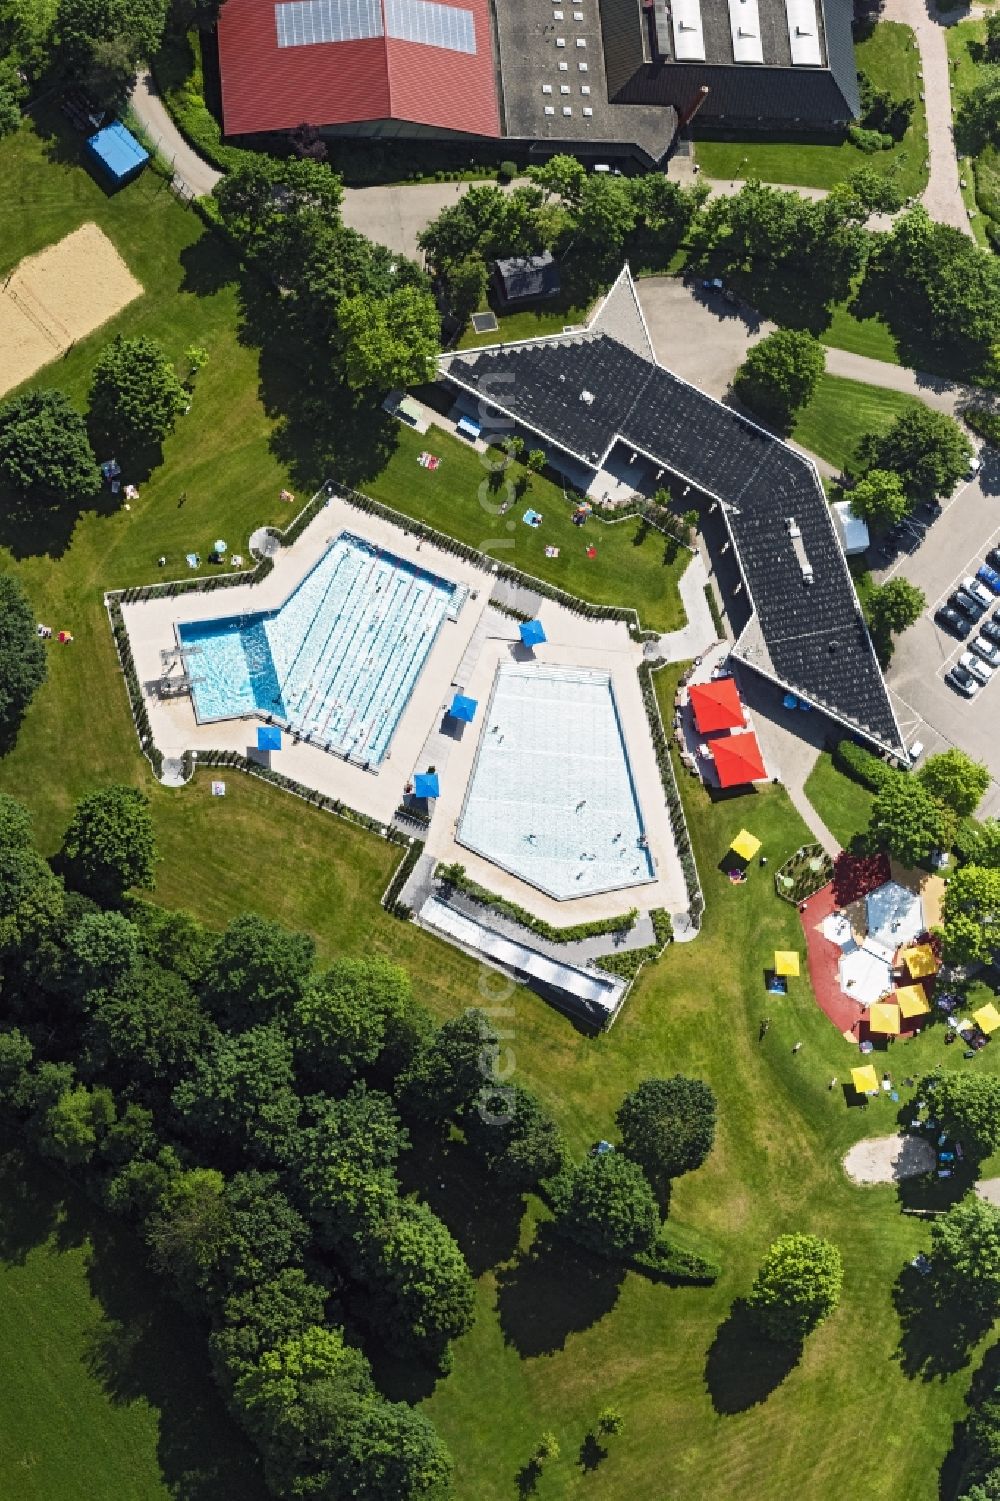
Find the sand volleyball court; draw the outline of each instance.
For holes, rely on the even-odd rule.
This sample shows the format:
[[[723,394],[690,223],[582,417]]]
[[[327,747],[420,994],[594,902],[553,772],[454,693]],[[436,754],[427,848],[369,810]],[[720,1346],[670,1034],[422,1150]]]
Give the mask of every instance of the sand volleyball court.
[[[121,309],[144,292],[109,239],[95,224],[89,222],[44,250],[21,261],[0,285],[0,395],[12,389],[116,314]]]

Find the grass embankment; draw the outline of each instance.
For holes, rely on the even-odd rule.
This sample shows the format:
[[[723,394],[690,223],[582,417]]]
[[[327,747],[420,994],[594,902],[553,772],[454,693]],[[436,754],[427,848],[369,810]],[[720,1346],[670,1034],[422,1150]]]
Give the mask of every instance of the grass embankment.
[[[805,794],[823,821],[844,849],[849,847],[854,837],[868,828],[874,796],[871,791],[844,775],[834,764],[830,753],[822,752],[805,784]]]
[[[0,1199],[3,1209],[0,1243],[0,1337],[5,1352],[0,1387],[0,1486],[5,1501],[127,1501],[266,1501],[256,1458],[229,1420],[209,1374],[204,1336],[164,1294],[156,1278],[142,1270],[142,1250],[122,1228],[99,1213],[68,1182],[4,1140],[0,1145]]]
[[[812,399],[796,416],[792,430],[793,439],[841,470],[854,456],[858,440],[868,431],[884,431],[899,414],[913,406],[921,405],[918,399],[907,394],[835,376],[824,374]]]
[[[503,1020],[517,1077],[538,1091],[578,1151],[610,1132],[620,1097],[641,1078],[686,1071],[707,1079],[720,1098],[719,1142],[705,1169],[676,1184],[670,1212],[674,1232],[710,1243],[726,1267],[716,1288],[676,1290],[571,1259],[524,1255],[535,1221],[474,1177],[422,1159],[406,1166],[461,1240],[479,1281],[479,1318],[427,1405],[456,1455],[459,1497],[515,1501],[518,1475],[543,1428],[555,1431],[563,1451],[538,1482],[539,1499],[669,1495],[700,1501],[737,1490],[765,1501],[798,1493],[806,1473],[813,1501],[861,1491],[879,1501],[933,1501],[969,1371],[931,1381],[908,1375],[913,1345],[903,1347],[891,1289],[902,1263],[927,1241],[925,1224],[902,1216],[894,1190],[850,1188],[838,1163],[854,1138],[893,1129],[890,1105],[850,1111],[829,1078],[844,1077],[856,1055],[814,1006],[805,976],[781,1000],[764,992],[764,972],[776,948],[803,948],[797,915],[756,865],[746,886],[733,887],[716,866],[741,824],[760,834],[773,869],[809,836],[779,786],[716,802],[686,776],[682,786],[708,905],[702,934],[644,971],[613,1033],[587,1039],[532,993],[516,989]],[[52,651],[50,677],[30,710],[14,752],[0,764],[0,785],[32,805],[45,848],[55,849],[77,795],[114,778],[150,791],[161,852],[157,896],[217,924],[248,906],[314,932],[322,959],[334,953],[384,952],[409,967],[417,995],[440,1016],[498,1000],[496,978],[377,906],[396,852],[266,785],[227,773],[228,797],[211,800],[206,777],[176,792],[153,785],[138,750],[100,602],[102,588],[157,577],[156,561],[225,535],[235,550],[258,521],[282,519],[276,494],[288,477],[267,446],[272,426],[257,401],[256,355],[239,343],[235,270],[225,251],[149,177],[110,199],[76,166],[64,136],[50,158],[28,128],[0,144],[0,168],[19,196],[3,248],[6,265],[91,218],[110,233],[147,292],[107,330],[153,332],[175,356],[191,341],[211,352],[192,406],[131,513],[0,520],[0,540],[29,587],[40,617],[74,630],[75,646]],[[48,1249],[46,1219],[67,1197],[62,1180],[42,1183],[26,1168],[2,1182],[8,1373],[0,1420],[3,1491],[20,1501],[112,1496],[199,1501],[254,1496],[203,1382],[204,1347],[184,1345],[178,1313],[150,1292],[125,1298],[137,1255],[105,1225],[86,1220],[94,1251],[64,1227]],[[789,1372],[769,1370],[730,1315],[769,1241],[783,1229],[826,1233],[843,1249],[846,1271],[843,1305]],[[431,477],[403,444],[383,476],[382,497],[481,545],[484,528],[476,455],[425,439],[446,461]],[[645,612],[663,541],[655,538],[645,584],[627,522],[619,554],[595,522],[566,536],[599,547],[594,566],[566,546],[567,586],[607,577]],[[934,1029],[888,1058],[897,1074],[934,1065],[982,1070],[1000,1067],[995,1048],[964,1062]],[[595,1471],[578,1463],[582,1437],[607,1402],[622,1409],[627,1429]],[[539,488],[526,498],[547,516],[538,535],[516,522],[515,563],[552,541],[561,500]],[[100,334],[43,375],[83,400]],[[656,679],[668,720],[677,671]],[[12,1227],[28,1212],[37,1225],[29,1242]]]
[[[847,140],[835,145],[807,141],[745,140],[741,141],[697,140],[695,149],[698,162],[707,176],[720,179],[755,178],[767,182],[829,189],[860,167],[870,165],[885,173],[897,174],[903,196],[918,196],[928,184],[926,111],[920,98],[919,57],[912,28],[896,22],[882,21],[855,49],[858,70],[866,73],[877,87],[888,90],[896,99],[912,98],[915,102],[911,120],[903,137],[889,150],[867,154]]]
[[[380,474],[364,487],[371,496],[520,570],[550,582],[591,603],[635,606],[645,628],[663,631],[677,629],[685,619],[676,585],[691,555],[684,549],[675,549],[661,533],[644,527],[637,516],[610,522],[591,517],[582,528],[572,524],[575,496],[544,476],[533,477],[529,491],[501,516],[498,508],[507,502],[506,489],[489,490],[489,465],[503,461],[499,451],[484,455],[435,427],[423,437],[402,426],[394,454]],[[443,458],[441,466],[432,472],[416,463],[424,448]],[[544,516],[541,526],[531,527],[522,520],[529,507]],[[549,545],[560,549],[557,559],[544,555]],[[588,547],[596,548],[596,558],[587,557]],[[514,465],[509,472],[516,476],[522,466]]]
[[[958,155],[960,176],[964,180],[963,197],[968,209],[972,210],[970,221],[978,243],[984,246],[990,246],[988,227],[992,222],[996,236],[1000,236],[1000,145],[994,142],[985,145],[975,157]],[[957,116],[963,96],[972,90],[981,79],[986,64],[983,59],[983,46],[986,34],[986,21],[981,18],[963,21],[946,29],[946,41],[951,72],[951,94],[953,117]]]

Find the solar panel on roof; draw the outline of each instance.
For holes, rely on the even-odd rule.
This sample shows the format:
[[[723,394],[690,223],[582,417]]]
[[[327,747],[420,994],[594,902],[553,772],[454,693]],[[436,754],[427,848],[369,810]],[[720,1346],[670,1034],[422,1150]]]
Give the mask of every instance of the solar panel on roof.
[[[383,35],[380,0],[286,0],[275,5],[275,17],[277,45],[281,48],[374,38]]]
[[[390,38],[418,43],[467,54],[475,54],[477,50],[473,12],[430,0],[385,0],[386,33]]]

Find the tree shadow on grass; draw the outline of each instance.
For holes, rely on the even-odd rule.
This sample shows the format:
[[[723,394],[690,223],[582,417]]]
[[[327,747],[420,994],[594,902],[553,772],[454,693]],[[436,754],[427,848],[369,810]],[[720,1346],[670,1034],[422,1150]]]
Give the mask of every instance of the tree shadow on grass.
[[[180,258],[184,273],[180,290],[201,297],[211,296],[240,279],[241,270],[234,254],[218,236],[206,228],[203,234],[193,243],[181,251]]]
[[[589,1253],[556,1237],[548,1226],[542,1226],[530,1250],[499,1275],[497,1304],[503,1336],[524,1358],[546,1354],[563,1348],[569,1335],[590,1328],[615,1307],[626,1271],[622,1265]]]
[[[95,498],[78,507],[70,502],[53,502],[40,498],[28,497],[0,486],[0,547],[7,549],[18,562],[30,557],[47,556],[57,560],[67,551],[78,523],[84,514],[108,515],[119,508],[121,497],[112,494],[104,487]]]
[[[463,1142],[445,1140],[418,1127],[411,1127],[413,1150],[404,1155],[398,1172],[403,1192],[415,1191],[443,1221],[459,1245],[474,1278],[487,1271],[510,1260],[517,1249],[524,1208],[522,1195],[499,1184],[486,1172],[475,1155]]]
[[[989,1469],[989,1461],[982,1462],[972,1451],[967,1418],[954,1423],[951,1448],[943,1460],[939,1474],[938,1494],[942,1501],[953,1501],[967,1492],[972,1484],[983,1479],[985,1475],[980,1471]],[[992,1401],[1000,1384],[1000,1344],[994,1344],[986,1351],[980,1366],[973,1376],[966,1398],[967,1407],[973,1411],[985,1402]]]
[[[985,1333],[990,1321],[958,1299],[949,1297],[942,1298],[936,1289],[933,1274],[923,1275],[914,1267],[908,1265],[902,1270],[893,1288],[893,1301],[902,1327],[897,1356],[904,1374],[928,1381],[945,1378],[968,1365],[971,1351]]]
[[[721,1415],[734,1415],[764,1402],[785,1379],[801,1358],[802,1345],[777,1343],[763,1337],[743,1299],[734,1303],[727,1318],[719,1327],[706,1359],[705,1378],[714,1409]]]
[[[142,1400],[159,1413],[157,1456],[167,1491],[177,1501],[215,1501],[232,1496],[244,1501],[267,1501],[257,1457],[230,1420],[212,1381],[204,1334],[163,1291],[157,1279],[146,1270],[142,1248],[128,1230],[96,1208],[62,1176],[7,1139],[0,1160],[0,1261],[21,1264],[30,1251],[51,1244],[59,1251],[87,1245],[87,1275],[92,1293],[100,1307],[84,1358],[87,1370],[116,1405]]]

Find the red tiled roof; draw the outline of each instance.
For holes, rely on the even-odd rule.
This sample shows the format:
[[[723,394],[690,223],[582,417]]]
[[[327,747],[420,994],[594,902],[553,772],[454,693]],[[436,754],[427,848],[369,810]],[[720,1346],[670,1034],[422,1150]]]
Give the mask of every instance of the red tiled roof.
[[[704,733],[735,728],[742,728],[744,724],[744,712],[736,685],[732,677],[727,677],[689,686],[689,697],[698,731]]]
[[[755,734],[748,732],[726,736],[712,742],[710,746],[721,788],[746,784],[754,781],[766,779],[767,773]]]
[[[396,119],[452,131],[496,137],[500,132],[492,43],[492,28],[488,0],[459,0],[458,8],[473,12],[477,50],[474,55],[384,36],[359,40],[278,48],[274,0],[226,0],[220,11],[218,37],[224,128],[228,136],[289,129],[305,123],[317,126]]]

